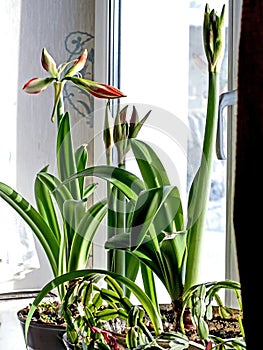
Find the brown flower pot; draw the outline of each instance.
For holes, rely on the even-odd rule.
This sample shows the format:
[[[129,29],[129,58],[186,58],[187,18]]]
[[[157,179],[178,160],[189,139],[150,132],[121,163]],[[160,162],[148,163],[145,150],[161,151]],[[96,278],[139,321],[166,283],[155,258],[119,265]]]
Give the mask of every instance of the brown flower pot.
[[[65,346],[63,342],[62,337],[66,330],[66,328],[61,325],[43,324],[33,321],[32,320],[29,327],[28,334],[27,349],[32,350],[65,350]],[[17,315],[24,334],[25,324],[25,319],[20,316],[19,317],[20,311],[18,311]]]

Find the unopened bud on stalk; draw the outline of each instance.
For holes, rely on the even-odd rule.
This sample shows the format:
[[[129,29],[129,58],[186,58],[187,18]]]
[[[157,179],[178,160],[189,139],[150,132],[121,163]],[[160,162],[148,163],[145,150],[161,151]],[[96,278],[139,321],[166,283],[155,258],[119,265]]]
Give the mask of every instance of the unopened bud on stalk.
[[[214,10],[210,11],[208,4],[206,4],[203,27],[203,33],[204,47],[208,62],[208,66],[209,72],[219,72],[221,68],[221,64],[223,59],[224,53],[224,49],[225,35],[223,25],[224,21],[225,9],[225,5],[223,5],[220,17],[218,16]]]
[[[127,136],[128,126],[126,120],[126,115],[128,106],[125,106],[122,110],[117,112],[114,124],[113,136],[114,142],[115,144],[123,140],[128,137]]]
[[[126,148],[127,144],[128,136],[128,124],[126,120],[126,117],[128,106],[127,104],[121,111],[118,111],[115,120],[113,132],[113,137],[115,145],[117,149],[118,155],[118,161],[119,165],[123,165],[125,161]]]
[[[137,107],[133,106],[132,114],[130,119],[129,130],[129,138],[131,138],[133,134],[133,132],[135,128],[135,127],[139,121],[138,113],[136,108]]]
[[[112,129],[109,122],[109,101],[106,106],[105,114],[104,129],[103,134],[103,138],[105,146],[106,152],[113,146],[113,138]]]

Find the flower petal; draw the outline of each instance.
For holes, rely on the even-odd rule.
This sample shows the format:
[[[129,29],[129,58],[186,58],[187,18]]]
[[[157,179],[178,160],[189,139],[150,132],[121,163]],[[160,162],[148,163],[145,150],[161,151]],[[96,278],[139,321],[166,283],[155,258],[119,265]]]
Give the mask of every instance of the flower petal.
[[[85,49],[81,56],[78,57],[78,59],[76,59],[72,67],[66,72],[64,77],[71,77],[84,68],[87,58],[87,49]]]
[[[71,77],[70,79],[75,85],[91,94],[93,96],[99,98],[112,99],[117,98],[126,97],[126,95],[118,89],[110,85],[104,84],[103,84],[89,80],[82,78]]]
[[[55,61],[54,60],[51,55],[47,52],[46,48],[43,48],[42,53],[41,62],[44,69],[49,72],[52,77],[57,78],[58,76],[58,72]]]
[[[32,94],[36,94],[41,92],[47,88],[54,80],[54,78],[34,78],[25,83],[22,89],[27,93]]]

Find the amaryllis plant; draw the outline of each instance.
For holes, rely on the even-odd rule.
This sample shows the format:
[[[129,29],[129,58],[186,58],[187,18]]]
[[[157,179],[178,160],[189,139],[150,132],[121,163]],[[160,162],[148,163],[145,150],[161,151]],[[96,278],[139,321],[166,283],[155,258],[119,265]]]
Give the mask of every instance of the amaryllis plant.
[[[116,187],[127,198],[125,213],[125,224],[116,226],[118,232],[107,240],[105,247],[109,250],[117,250],[127,252],[137,259],[154,273],[164,285],[171,299],[179,329],[182,310],[182,302],[185,291],[197,284],[201,268],[201,259],[208,199],[211,186],[211,175],[215,151],[219,98],[219,79],[224,50],[224,22],[225,6],[223,6],[220,16],[206,4],[203,25],[203,40],[208,66],[208,91],[207,110],[202,152],[200,163],[189,192],[186,216],[183,210],[181,196],[176,185],[172,185],[165,168],[155,152],[147,143],[131,138],[129,143],[141,173],[140,177],[120,167],[106,166],[100,166],[86,169],[72,176],[68,181],[84,176],[97,176],[103,178]],[[147,285],[147,293],[158,308],[158,292],[147,270],[143,275],[143,280]],[[138,266],[129,261],[128,269],[134,272]],[[189,332],[194,328],[190,325]],[[121,122],[125,128],[125,121]],[[189,301],[189,306],[194,307]]]
[[[45,252],[54,276],[59,276],[63,273],[86,268],[93,239],[97,229],[107,212],[107,204],[105,199],[88,207],[87,202],[97,186],[93,183],[86,185],[82,179],[76,180],[67,185],[61,185],[66,179],[76,172],[85,169],[87,165],[88,153],[85,145],[81,145],[78,149],[74,150],[71,132],[70,113],[64,112],[63,99],[63,88],[66,83],[73,83],[96,98],[113,99],[125,96],[121,91],[112,86],[82,78],[80,71],[84,68],[87,58],[87,50],[84,50],[78,59],[57,66],[55,61],[45,48],[42,51],[41,61],[42,66],[50,75],[50,77],[30,79],[23,87],[24,92],[31,94],[37,94],[43,91],[50,85],[54,85],[54,103],[51,120],[57,119],[56,155],[57,167],[56,175],[48,172],[48,165],[44,165],[37,175],[34,183],[35,197],[35,203],[31,204],[23,196],[7,184],[0,182],[0,196],[17,212],[33,231],[43,248]],[[65,287],[61,286],[59,293],[61,300],[65,292]]]
[[[125,250],[136,257],[152,270],[164,284],[176,309],[179,305],[185,289],[195,285],[198,281],[200,266],[201,250],[203,242],[204,225],[211,184],[211,175],[215,149],[218,111],[219,97],[219,78],[224,49],[224,20],[225,6],[223,6],[220,17],[207,5],[205,9],[203,27],[203,41],[208,64],[208,95],[206,119],[202,153],[199,166],[189,191],[187,217],[185,221],[180,193],[176,185],[172,185],[165,168],[158,156],[148,144],[133,138],[127,140],[132,150],[141,173],[140,177],[124,169],[111,166],[99,166],[86,169],[74,175],[65,182],[66,183],[84,176],[97,176],[105,179],[122,192],[129,201],[128,206],[129,211],[126,215],[126,222],[123,226],[123,232],[115,235],[106,242],[106,249],[112,249]]]
[[[203,26],[204,47],[208,64],[208,94],[206,120],[202,153],[198,170],[194,178],[189,192],[186,216],[183,210],[182,200],[177,186],[171,183],[166,170],[158,156],[148,144],[133,137],[126,137],[128,128],[124,109],[117,115],[115,129],[115,140],[118,144],[120,158],[117,166],[110,163],[111,156],[107,152],[108,164],[103,166],[79,167],[76,172],[70,172],[60,181],[51,181],[47,173],[40,174],[40,178],[45,185],[51,185],[51,190],[62,198],[67,187],[75,182],[82,181],[85,176],[94,176],[104,179],[110,184],[107,199],[108,209],[104,201],[97,204],[101,206],[103,213],[98,220],[91,219],[89,224],[93,224],[105,215],[105,210],[110,213],[108,223],[111,236],[104,245],[108,250],[125,252],[134,258],[129,260],[128,270],[132,272],[138,271],[138,260],[145,268],[142,275],[143,281],[147,287],[144,291],[133,282],[133,277],[107,270],[85,270],[71,271],[55,278],[46,285],[33,303],[30,313],[30,317],[41,300],[52,288],[63,286],[65,282],[83,277],[88,279],[101,276],[111,277],[135,295],[144,308],[153,323],[154,331],[154,339],[164,335],[160,315],[157,289],[149,271],[158,277],[165,287],[170,297],[174,310],[176,330],[185,331],[190,335],[195,331],[195,323],[182,324],[184,310],[196,317],[200,315],[204,317],[204,310],[212,299],[204,297],[204,286],[196,287],[199,275],[201,255],[204,236],[204,226],[211,183],[211,175],[216,136],[219,96],[219,79],[224,46],[224,29],[223,25],[225,9],[224,5],[219,16],[206,5]],[[130,147],[140,169],[140,177],[126,170],[123,164],[126,152]],[[71,80],[75,85],[79,78],[66,73],[63,78],[53,75],[52,80],[55,84]],[[126,300],[122,290],[117,283],[109,299],[114,303],[121,294],[121,301]],[[106,152],[110,150],[114,136],[106,126],[104,137]],[[141,340],[137,337],[137,349],[150,348],[151,338]],[[203,345],[211,348],[210,335],[204,332]],[[80,220],[81,216],[73,217],[76,222],[86,224],[91,215]],[[186,349],[187,343],[170,345],[170,349],[179,348]],[[221,283],[212,291],[216,301],[220,301],[217,295]],[[57,93],[61,93],[60,87],[55,87],[55,105],[57,101]],[[187,298],[189,291],[197,291],[193,298]],[[75,213],[73,205],[71,201],[66,208]],[[201,297],[203,302],[194,304],[193,301]],[[232,281],[226,281],[226,286],[233,286]],[[162,349],[157,343],[152,348]],[[202,321],[197,325],[204,329]],[[77,235],[75,239],[81,240],[81,235]],[[140,126],[138,119],[134,125]],[[112,199],[115,190],[116,198]],[[26,326],[29,326],[30,318]],[[57,110],[60,104],[59,100]]]

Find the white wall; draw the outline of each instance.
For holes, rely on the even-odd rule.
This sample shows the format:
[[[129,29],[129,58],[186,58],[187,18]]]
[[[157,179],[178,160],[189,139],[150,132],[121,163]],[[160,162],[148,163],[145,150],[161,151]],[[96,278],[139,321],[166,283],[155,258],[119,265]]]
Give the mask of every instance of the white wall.
[[[85,47],[90,52],[94,45],[94,39],[90,39],[89,34],[94,35],[94,0],[44,0],[29,0],[21,2],[20,39],[14,46],[19,46],[19,75],[14,87],[18,95],[17,116],[17,188],[30,202],[34,203],[33,186],[36,173],[49,163],[52,174],[55,170],[55,149],[56,123],[52,123],[50,119],[53,105],[53,87],[51,86],[44,92],[38,95],[28,95],[22,91],[22,87],[25,82],[34,77],[44,77],[49,75],[41,66],[41,51],[45,46],[58,64],[77,58]],[[70,105],[66,104],[69,109],[73,125],[73,132],[80,132],[76,146],[82,142],[89,143],[93,137],[93,127],[85,122],[90,120],[85,109],[81,109],[77,102],[79,96],[75,95],[74,108]],[[28,288],[40,288],[52,275],[41,247],[36,241],[41,268],[27,274],[26,278],[15,283],[15,289]],[[93,64],[89,61],[87,69],[87,78],[93,78]],[[86,120],[76,112],[76,108],[87,116]],[[90,162],[93,158],[93,147],[91,143],[90,148]]]

